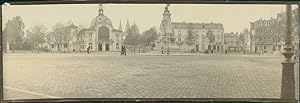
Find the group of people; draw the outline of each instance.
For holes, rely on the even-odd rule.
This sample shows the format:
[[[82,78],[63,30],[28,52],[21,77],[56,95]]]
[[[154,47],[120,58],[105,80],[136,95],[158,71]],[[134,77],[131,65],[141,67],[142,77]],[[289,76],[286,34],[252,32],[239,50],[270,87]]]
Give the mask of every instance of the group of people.
[[[125,55],[126,57],[126,47],[127,46],[123,45],[121,47],[121,55]]]
[[[126,55],[126,47],[127,46],[123,45],[121,47],[121,55]],[[87,51],[88,54],[90,54],[91,46],[88,46]]]

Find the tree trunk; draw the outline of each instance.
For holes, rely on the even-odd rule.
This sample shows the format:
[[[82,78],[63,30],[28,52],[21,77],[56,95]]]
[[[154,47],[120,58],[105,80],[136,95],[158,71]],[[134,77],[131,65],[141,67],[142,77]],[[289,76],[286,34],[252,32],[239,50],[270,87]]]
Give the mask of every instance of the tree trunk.
[[[14,42],[12,45],[12,52],[15,53],[15,47],[16,47]]]

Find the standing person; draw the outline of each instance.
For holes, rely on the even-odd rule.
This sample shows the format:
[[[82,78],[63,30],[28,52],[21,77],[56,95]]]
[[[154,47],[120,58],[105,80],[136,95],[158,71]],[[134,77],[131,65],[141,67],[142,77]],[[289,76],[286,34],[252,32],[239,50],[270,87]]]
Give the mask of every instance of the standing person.
[[[127,52],[126,54],[126,47],[125,44],[123,50],[126,57]]]
[[[134,48],[134,54],[135,52],[135,46]]]
[[[88,55],[90,52],[90,46],[88,46],[87,51]]]
[[[161,49],[161,54],[164,54],[164,51],[162,46]]]
[[[125,55],[125,45],[122,45],[121,48],[121,55]]]
[[[121,45],[121,55],[123,55],[123,45]]]

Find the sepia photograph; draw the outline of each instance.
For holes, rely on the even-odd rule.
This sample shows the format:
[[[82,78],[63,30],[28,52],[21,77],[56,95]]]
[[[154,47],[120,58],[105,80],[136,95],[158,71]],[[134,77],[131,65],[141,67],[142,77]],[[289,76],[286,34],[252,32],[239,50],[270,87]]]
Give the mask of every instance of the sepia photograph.
[[[299,6],[295,4],[174,4],[128,4],[106,3],[97,3],[93,4],[59,4],[37,5],[2,5],[2,37],[3,69],[3,100],[46,99],[79,98],[213,98],[237,98],[244,99],[251,98],[268,99],[299,100]]]

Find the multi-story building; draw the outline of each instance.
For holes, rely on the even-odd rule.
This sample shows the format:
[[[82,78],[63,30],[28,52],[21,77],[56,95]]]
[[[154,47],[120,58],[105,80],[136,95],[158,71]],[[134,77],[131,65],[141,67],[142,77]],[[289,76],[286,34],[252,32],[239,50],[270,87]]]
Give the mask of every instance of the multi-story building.
[[[282,23],[279,22],[278,19],[270,18],[272,19],[267,20],[263,20],[261,19],[250,23],[250,29],[252,36],[253,34],[252,46],[251,44],[252,51],[250,52],[257,53],[273,53],[281,49],[276,49],[279,48],[282,46],[282,36],[284,35],[284,31]]]
[[[278,13],[276,18],[275,19],[273,18],[267,20],[263,20],[261,19],[250,23],[250,27],[251,35],[253,35],[252,46],[251,45],[252,51],[252,52],[257,53],[278,53],[283,50],[284,46],[284,37],[286,33],[286,13],[284,12],[280,13]],[[292,47],[299,47],[299,35],[297,27],[299,21],[298,20],[298,13],[296,8],[292,13],[292,18],[293,34],[292,32],[293,41],[292,41],[294,46]],[[297,49],[299,48],[294,48]]]
[[[243,50],[243,45],[241,40],[239,36],[241,35],[237,32],[237,33],[230,32],[232,33],[224,33],[224,39],[225,49],[229,52],[239,52]]]
[[[172,48],[177,48],[181,51],[188,51],[193,50],[196,52],[200,52],[206,50],[212,50],[215,52],[223,52],[224,50],[224,31],[223,24],[219,23],[198,23],[178,22],[172,22],[171,19],[171,15],[167,5],[163,14],[163,18],[161,23],[160,26],[160,38],[158,39],[158,43],[159,47],[163,48],[167,48],[168,46]]]
[[[92,21],[89,28],[87,28],[79,29],[76,25],[72,24],[66,27],[65,31],[70,31],[65,33],[71,33],[66,37],[68,38],[61,38],[65,40],[61,43],[55,44],[55,42],[51,42],[50,45],[50,50],[53,51],[86,51],[88,47],[90,47],[90,51],[119,51],[121,50],[121,46],[123,42],[125,34],[122,30],[121,23],[119,29],[115,29],[112,24],[112,22],[109,17],[105,16],[103,12],[104,11],[102,5],[103,4],[100,4],[98,14]]]

